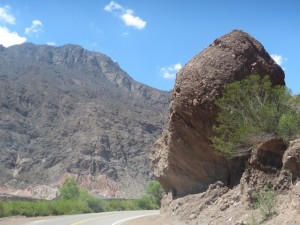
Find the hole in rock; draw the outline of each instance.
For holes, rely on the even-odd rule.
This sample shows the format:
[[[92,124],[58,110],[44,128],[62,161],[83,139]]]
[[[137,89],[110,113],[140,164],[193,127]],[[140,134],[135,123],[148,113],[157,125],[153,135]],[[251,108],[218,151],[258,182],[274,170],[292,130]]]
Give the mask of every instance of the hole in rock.
[[[287,146],[282,140],[278,139],[271,139],[260,146],[257,152],[257,159],[259,163],[262,167],[269,168],[281,169],[283,165],[282,161],[283,155],[287,147]]]

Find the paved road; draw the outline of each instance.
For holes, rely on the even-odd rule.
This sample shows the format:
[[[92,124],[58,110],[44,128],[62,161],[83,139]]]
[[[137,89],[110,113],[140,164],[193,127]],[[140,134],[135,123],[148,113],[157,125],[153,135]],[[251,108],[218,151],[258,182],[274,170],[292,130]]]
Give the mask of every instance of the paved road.
[[[120,225],[132,219],[138,218],[143,216],[150,215],[159,214],[159,211],[153,210],[149,210],[145,211],[129,211],[109,212],[89,214],[73,215],[54,217],[56,218],[49,218],[45,217],[36,221],[28,222],[30,223],[26,223],[23,225]]]

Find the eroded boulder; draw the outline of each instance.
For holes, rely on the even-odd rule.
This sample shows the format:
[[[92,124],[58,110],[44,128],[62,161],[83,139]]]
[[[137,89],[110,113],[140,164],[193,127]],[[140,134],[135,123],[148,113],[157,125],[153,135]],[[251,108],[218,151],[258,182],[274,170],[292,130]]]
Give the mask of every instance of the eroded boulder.
[[[214,150],[211,146],[211,139],[214,134],[212,128],[215,122],[217,111],[214,101],[219,97],[224,86],[234,81],[242,79],[251,74],[269,75],[273,85],[285,85],[284,78],[284,72],[275,62],[260,43],[248,34],[239,30],[233,30],[233,31],[217,39],[208,47],[196,56],[179,71],[176,78],[175,86],[172,93],[172,100],[170,106],[170,112],[168,124],[162,135],[155,143],[150,155],[150,165],[155,177],[159,180],[166,191],[170,191],[177,197],[204,191],[210,184],[220,181],[227,185],[231,185],[238,182],[243,172],[245,160],[237,159],[230,161],[216,154]]]
[[[292,174],[293,181],[299,178],[300,176],[300,139],[297,139],[291,142],[289,147],[285,152],[283,156],[283,165],[284,169],[288,169]]]

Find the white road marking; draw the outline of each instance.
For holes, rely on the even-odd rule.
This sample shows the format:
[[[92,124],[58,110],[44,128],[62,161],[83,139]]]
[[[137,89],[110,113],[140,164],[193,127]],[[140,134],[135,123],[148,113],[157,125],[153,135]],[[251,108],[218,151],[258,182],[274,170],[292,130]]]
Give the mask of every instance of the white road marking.
[[[112,225],[119,225],[129,220],[130,220],[142,217],[155,215],[159,215],[159,211],[158,213],[154,213],[150,214],[137,216],[131,217],[124,219],[118,221],[113,223]]]

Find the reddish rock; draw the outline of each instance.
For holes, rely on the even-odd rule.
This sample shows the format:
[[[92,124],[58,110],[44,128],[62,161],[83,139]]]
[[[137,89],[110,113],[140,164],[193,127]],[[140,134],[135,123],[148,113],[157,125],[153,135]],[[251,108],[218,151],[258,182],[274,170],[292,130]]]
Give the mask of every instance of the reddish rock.
[[[222,181],[224,184],[231,185],[238,182],[243,171],[245,161],[237,159],[230,162],[216,154],[211,145],[211,138],[213,135],[212,127],[214,124],[217,111],[214,101],[219,97],[224,86],[234,81],[242,79],[251,74],[269,75],[271,82],[275,85],[285,85],[284,78],[284,72],[275,62],[260,43],[248,34],[239,30],[235,30],[217,39],[208,47],[196,56],[181,69],[177,74],[175,86],[172,93],[172,100],[170,106],[169,122],[161,137],[155,143],[150,155],[150,165],[153,172],[160,182],[166,191],[172,191],[173,195],[178,196],[182,196],[193,193],[201,192],[207,189],[208,185],[217,181]]]

